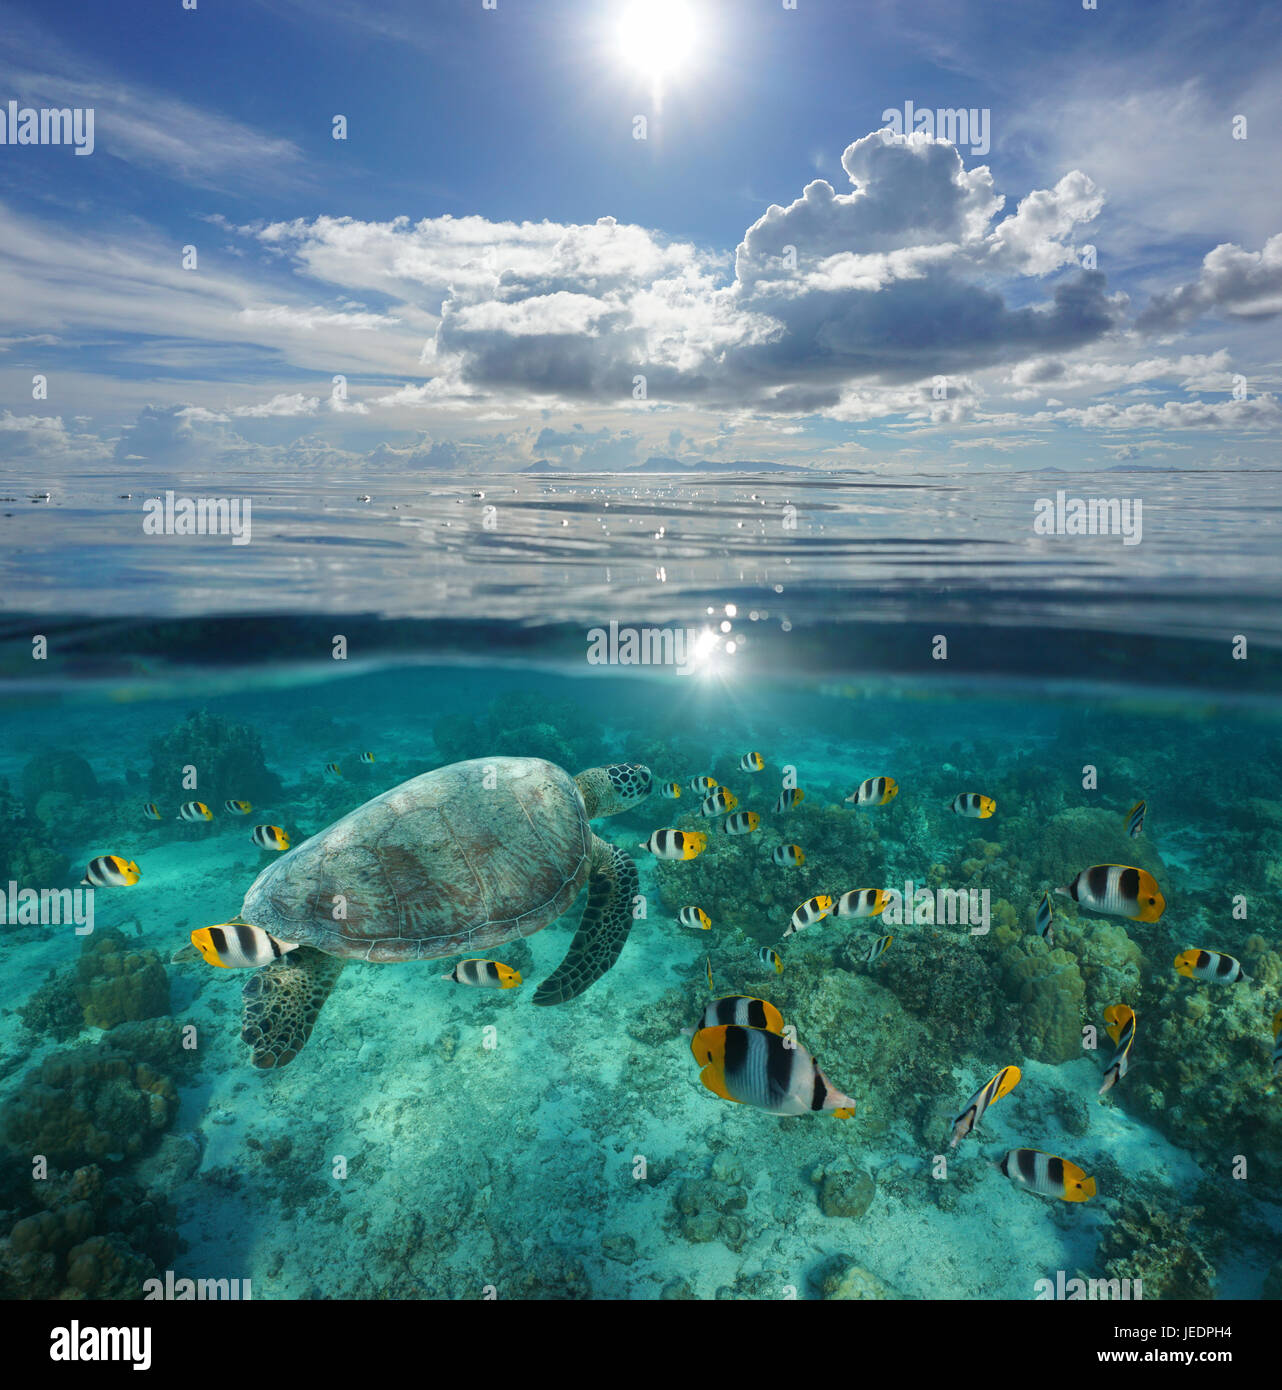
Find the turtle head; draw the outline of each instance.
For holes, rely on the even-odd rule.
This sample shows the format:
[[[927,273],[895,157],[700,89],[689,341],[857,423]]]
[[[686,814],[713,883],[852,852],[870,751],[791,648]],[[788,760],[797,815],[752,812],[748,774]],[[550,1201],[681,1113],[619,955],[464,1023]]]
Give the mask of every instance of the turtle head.
[[[587,770],[574,779],[583,795],[589,819],[616,814],[637,804],[651,793],[654,778],[649,767],[636,763],[622,763]]]

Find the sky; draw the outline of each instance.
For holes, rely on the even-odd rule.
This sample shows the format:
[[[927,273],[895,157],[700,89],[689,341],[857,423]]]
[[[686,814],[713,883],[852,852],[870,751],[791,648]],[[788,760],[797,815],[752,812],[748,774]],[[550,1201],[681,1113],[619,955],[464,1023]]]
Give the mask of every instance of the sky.
[[[0,8],[0,466],[54,476],[60,468],[180,469],[212,478],[231,468],[497,472],[546,463],[570,471],[621,471],[653,458],[866,470],[1268,466],[1277,463],[1282,288],[1282,17],[1252,3],[871,3],[842,0],[538,0],[148,0],[128,8],[76,0]],[[19,143],[22,109],[92,110],[92,144]]]

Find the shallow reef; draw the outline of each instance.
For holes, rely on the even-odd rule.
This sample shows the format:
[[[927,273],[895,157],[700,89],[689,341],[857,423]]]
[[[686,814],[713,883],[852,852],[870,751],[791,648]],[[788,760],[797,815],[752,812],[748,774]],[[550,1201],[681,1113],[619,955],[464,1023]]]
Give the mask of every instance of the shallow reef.
[[[179,724],[150,740],[151,764],[148,785],[152,795],[168,803],[191,799],[202,800],[217,812],[224,799],[246,799],[258,804],[278,800],[282,792],[281,780],[266,764],[260,735],[254,730],[207,711],[193,711]],[[183,790],[184,767],[194,766],[198,778],[196,790]]]

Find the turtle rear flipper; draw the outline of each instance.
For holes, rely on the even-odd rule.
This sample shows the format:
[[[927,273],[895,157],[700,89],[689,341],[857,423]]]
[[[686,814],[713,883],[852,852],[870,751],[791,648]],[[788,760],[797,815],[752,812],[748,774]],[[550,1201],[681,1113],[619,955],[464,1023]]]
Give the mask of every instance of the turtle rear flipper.
[[[255,1067],[267,1069],[286,1066],[305,1045],[322,1007],[343,968],[345,961],[307,946],[302,946],[265,967],[254,971],[244,985],[242,1040],[253,1049],[252,1060]]]
[[[589,898],[578,928],[565,958],[553,974],[538,987],[533,1002],[538,1005],[553,1005],[563,1003],[582,993],[612,967],[621,952],[633,922],[632,909],[639,882],[636,866],[627,852],[594,836],[588,884]]]

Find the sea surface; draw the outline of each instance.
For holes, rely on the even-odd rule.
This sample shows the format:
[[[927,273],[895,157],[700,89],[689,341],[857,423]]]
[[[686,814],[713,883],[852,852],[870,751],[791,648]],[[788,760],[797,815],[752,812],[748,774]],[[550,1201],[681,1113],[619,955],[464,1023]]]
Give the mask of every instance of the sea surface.
[[[71,889],[102,854],[138,864],[138,882],[94,889],[92,932],[45,920],[0,924],[0,1141],[10,1156],[0,1197],[0,1296],[134,1298],[187,1279],[252,1298],[1036,1298],[1098,1279],[1097,1297],[1251,1298],[1282,1293],[1282,1095],[1272,1025],[1282,1005],[1282,601],[1282,472],[837,474],[431,477],[226,474],[217,481],[127,471],[22,477],[0,472],[0,888]],[[546,1009],[530,999],[566,953],[587,893],[547,928],[482,953],[522,973],[515,989],[476,989],[442,977],[458,959],[346,965],[299,1055],[277,1070],[256,1069],[240,1036],[243,971],[178,958],[195,930],[230,920],[275,855],[251,840],[254,825],[281,826],[295,847],[388,789],[438,768],[511,758],[543,759],[568,773],[630,761],[652,769],[655,791],[591,829],[638,864],[633,926],[616,965],[577,999]],[[690,1038],[710,1000],[730,993],[767,999],[856,1113],[780,1115],[720,1098],[702,1082]],[[801,902],[866,887],[912,896],[923,886],[984,903],[983,925],[827,917],[784,939]],[[1166,909],[1154,922],[1099,915],[1055,891],[1095,864],[1137,866],[1159,885]],[[1059,493],[1142,502],[1142,537],[1037,534],[1037,504]],[[249,499],[250,537],[147,533],[147,502],[167,496]],[[1019,1147],[1051,1153],[1095,1180],[1095,1196],[1074,1202],[1025,1190],[997,1166]],[[749,834],[724,835],[689,784],[709,776],[759,821]],[[954,1123],[974,1093],[1007,1066],[1021,1078],[953,1148]],[[1246,978],[1225,984],[1182,977],[1173,961],[1191,948],[1234,957]],[[1114,1048],[1104,1011],[1121,1005],[1137,1017],[1125,1075],[1099,1094]],[[707,849],[689,861],[661,861],[641,846],[660,827],[707,833]],[[473,839],[478,878],[496,908],[521,887],[485,878],[485,844]],[[885,805],[852,805],[845,798],[878,776],[898,786]],[[473,823],[480,790],[457,777],[460,822]],[[972,791],[997,804],[982,820],[951,809]],[[1055,915],[1049,943],[1035,928],[1047,892]],[[681,926],[681,907],[702,907],[709,930]],[[806,860],[785,868],[771,852],[791,843]],[[1128,811],[1143,800],[1143,833],[1128,834]],[[212,819],[178,818],[196,800]],[[38,1153],[51,1175],[26,1180]]]

